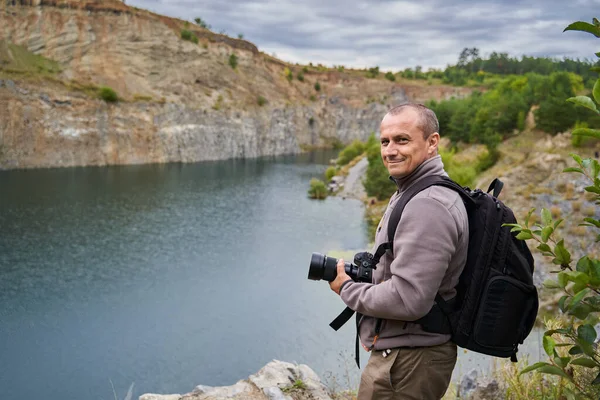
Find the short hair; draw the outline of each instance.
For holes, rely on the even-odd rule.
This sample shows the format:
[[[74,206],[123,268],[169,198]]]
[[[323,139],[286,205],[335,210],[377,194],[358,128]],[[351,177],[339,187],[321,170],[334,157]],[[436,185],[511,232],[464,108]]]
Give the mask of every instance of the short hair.
[[[406,103],[394,107],[388,111],[387,115],[393,116],[398,115],[409,109],[416,111],[419,116],[418,126],[422,130],[424,138],[427,139],[432,133],[439,132],[439,123],[437,118],[434,112],[430,109],[422,104],[414,103]]]

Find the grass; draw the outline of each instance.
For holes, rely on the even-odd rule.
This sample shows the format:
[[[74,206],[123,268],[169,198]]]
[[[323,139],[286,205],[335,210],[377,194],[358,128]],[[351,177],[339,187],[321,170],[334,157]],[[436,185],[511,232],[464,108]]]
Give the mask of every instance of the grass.
[[[35,54],[29,51],[24,47],[10,43],[4,40],[0,40],[0,72],[10,75],[49,76],[53,76],[61,72],[61,67],[57,62]]]
[[[198,39],[196,35],[190,31],[186,29],[182,29],[181,32],[181,38],[184,40],[192,42],[196,44],[198,44]]]
[[[98,92],[99,97],[106,102],[113,103],[118,101],[119,99],[117,94],[112,88],[108,87],[101,87]]]
[[[300,379],[296,379],[292,385],[282,388],[282,392],[287,393],[294,391],[298,391],[307,389],[307,385]]]

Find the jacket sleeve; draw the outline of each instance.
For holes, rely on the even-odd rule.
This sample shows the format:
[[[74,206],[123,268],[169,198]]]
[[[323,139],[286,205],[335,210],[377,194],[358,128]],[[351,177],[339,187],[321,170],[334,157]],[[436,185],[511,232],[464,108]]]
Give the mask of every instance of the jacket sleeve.
[[[436,199],[428,197],[415,197],[405,207],[394,238],[393,251],[395,257],[390,266],[392,278],[378,284],[349,282],[340,293],[342,299],[348,307],[365,315],[379,318],[409,321],[417,320],[427,314],[433,305],[435,297],[458,245],[459,234],[456,223],[448,209]]]

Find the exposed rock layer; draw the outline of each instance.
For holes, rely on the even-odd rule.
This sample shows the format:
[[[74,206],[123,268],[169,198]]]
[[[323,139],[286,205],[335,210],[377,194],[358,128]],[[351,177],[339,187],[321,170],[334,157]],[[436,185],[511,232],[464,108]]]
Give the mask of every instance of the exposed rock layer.
[[[198,26],[131,7],[114,0],[92,1],[0,0],[0,37],[60,63],[61,73],[24,74],[0,69],[0,169],[40,167],[198,161],[295,153],[312,146],[328,146],[334,141],[347,143],[354,139],[366,139],[370,133],[377,130],[381,117],[390,106],[404,102],[464,95],[470,91],[459,88],[395,83],[382,79],[368,79],[361,71],[341,71],[315,67],[305,70],[261,53],[252,43],[211,32]],[[106,85],[117,92],[121,101],[111,106],[96,97],[97,89]],[[200,42],[195,43],[181,39],[182,29],[192,31]],[[236,55],[237,65],[235,69],[228,64],[231,55]],[[293,80],[286,79],[287,70],[292,72]],[[319,81],[320,91],[314,88]]]

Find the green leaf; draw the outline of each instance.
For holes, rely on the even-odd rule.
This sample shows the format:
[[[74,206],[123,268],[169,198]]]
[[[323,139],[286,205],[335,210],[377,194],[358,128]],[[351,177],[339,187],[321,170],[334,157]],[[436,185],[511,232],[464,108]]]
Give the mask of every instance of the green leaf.
[[[589,276],[586,274],[582,272],[578,271],[568,271],[570,272],[566,272],[566,273],[571,281],[575,282],[579,282],[588,283],[589,281]]]
[[[542,208],[541,215],[543,224],[546,226],[551,224],[552,222],[552,217],[551,213],[548,209],[544,208]]]
[[[557,222],[556,220],[553,227],[555,231],[556,229],[564,220],[565,219],[560,219]]]
[[[583,282],[580,281],[575,283],[572,288],[574,294],[575,293],[579,293],[585,289],[587,287],[587,283]],[[573,302],[572,305],[573,307]]]
[[[584,218],[584,222],[585,221],[598,228],[600,228],[600,221],[593,218]]]
[[[549,245],[545,243],[543,243],[539,245],[538,244],[537,249],[543,252],[551,252],[551,249]]]
[[[563,313],[566,312],[566,308],[568,305],[569,304],[565,304],[569,296],[565,295],[561,297],[558,303],[559,308]]]
[[[529,221],[531,216],[535,210],[535,208],[531,208],[528,213],[525,219],[525,224],[528,228],[529,224]]]
[[[541,230],[541,238],[544,243],[546,243],[551,235],[554,231],[554,230],[551,226],[547,226]]]
[[[573,159],[578,163],[578,165],[582,166],[582,160],[580,156],[576,154],[572,153],[570,154]]]
[[[584,171],[582,169],[573,167],[569,167],[564,169],[563,168],[563,172],[573,172],[582,173],[583,175]]]
[[[544,362],[538,362],[534,364],[527,367],[520,372],[519,375],[535,370],[544,366],[548,366],[552,365]]]
[[[548,366],[543,366],[538,369],[540,372],[549,374],[558,375],[563,377],[571,381],[571,377],[570,377],[561,369],[560,368],[553,365],[546,365]]]
[[[533,237],[530,231],[524,231],[526,230],[522,231],[515,237],[520,240],[525,240],[532,239]]]
[[[561,288],[565,288],[569,281],[569,276],[564,272],[560,272],[557,277],[558,283]]]
[[[569,350],[569,354],[574,355],[583,354],[583,352],[579,346],[574,346]]]
[[[572,131],[572,135],[581,136],[588,136],[596,138],[600,138],[600,130],[598,130],[587,128],[578,128]],[[594,111],[598,112],[597,110]]]
[[[569,252],[564,246],[564,239],[557,243],[554,250],[554,254],[556,255],[556,260],[558,264],[562,266],[565,265],[569,265],[571,261],[571,256]]]
[[[600,103],[600,79],[598,79],[595,83],[593,89],[593,94],[594,100],[598,103]]]
[[[594,25],[597,27],[600,27],[600,21],[596,18],[594,17],[592,20]]]
[[[554,361],[560,368],[564,368],[568,365],[571,360],[571,357],[554,357]]]
[[[543,282],[543,286],[550,289],[558,289],[562,287],[559,284],[559,283],[552,279],[548,279]]]
[[[543,338],[543,347],[546,353],[549,357],[553,357],[554,353],[555,345],[555,341],[552,337],[544,335]]]
[[[576,267],[576,271],[578,271],[589,275],[592,270],[593,266],[592,261],[586,256],[582,256],[578,261]]]
[[[581,21],[577,21],[569,25],[565,28],[563,32],[570,31],[580,31],[590,33],[597,37],[600,37],[600,29],[594,25],[586,22]]]
[[[600,164],[596,159],[592,160],[592,177],[595,179],[597,179],[597,177],[600,172]],[[596,184],[597,186],[597,183]]]
[[[570,310],[568,314],[572,315],[581,320],[585,320],[592,311],[593,311],[591,307],[587,304],[583,303],[579,303],[573,307],[570,307]],[[582,350],[587,354],[585,349],[581,343],[578,344],[582,345]]]
[[[600,187],[594,186],[589,186],[584,188],[585,191],[593,193],[600,194]]]
[[[572,309],[579,304],[584,297],[589,293],[589,289],[587,288],[582,289],[584,290],[580,290],[576,293],[571,302],[570,307]],[[581,282],[577,282],[578,284],[582,284]]]
[[[593,326],[589,324],[585,324],[578,327],[577,332],[579,338],[591,344],[596,340],[597,334]]]
[[[598,110],[595,103],[594,103],[592,99],[586,96],[575,96],[577,97],[572,97],[567,99],[566,101],[589,109],[597,113],[598,113]],[[572,133],[572,134],[576,134],[575,132],[581,129],[586,129],[591,130],[593,129],[585,128],[578,128],[580,129],[575,129]]]
[[[593,368],[597,366],[598,366],[594,361],[588,358],[581,357],[573,360],[571,362],[572,365],[576,365],[585,367],[589,368]]]

